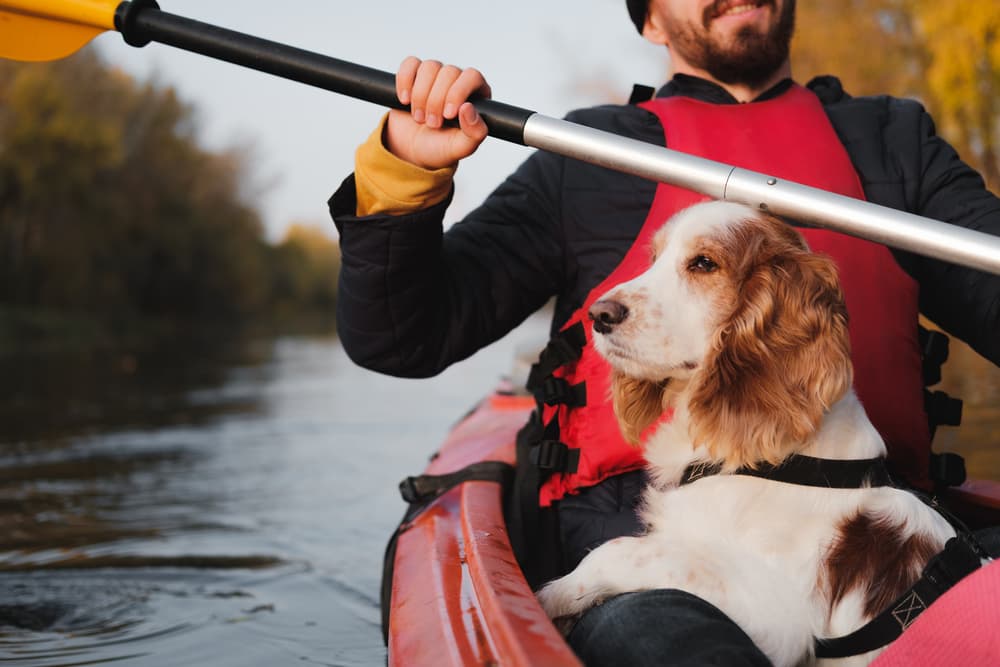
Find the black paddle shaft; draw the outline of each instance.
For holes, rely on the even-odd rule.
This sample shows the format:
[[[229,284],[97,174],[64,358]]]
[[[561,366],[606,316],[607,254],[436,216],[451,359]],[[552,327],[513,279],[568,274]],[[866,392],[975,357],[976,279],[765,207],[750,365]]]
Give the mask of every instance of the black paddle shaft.
[[[141,47],[153,41],[203,55],[394,109],[409,110],[397,97],[394,74],[322,55],[161,11],[154,0],[135,0],[118,5],[114,24],[129,45]],[[473,99],[474,106],[486,122],[490,136],[523,145],[524,123],[535,112],[488,99]]]

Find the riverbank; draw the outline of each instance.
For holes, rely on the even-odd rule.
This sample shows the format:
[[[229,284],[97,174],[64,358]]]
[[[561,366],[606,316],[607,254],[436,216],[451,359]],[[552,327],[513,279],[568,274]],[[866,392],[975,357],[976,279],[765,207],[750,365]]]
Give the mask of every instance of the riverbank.
[[[274,312],[236,321],[208,322],[199,321],[193,322],[165,318],[119,317],[99,317],[80,312],[41,308],[22,308],[0,305],[0,357],[26,353],[78,353],[154,347],[180,339],[191,344],[210,344],[214,340],[244,339],[290,335],[334,335],[336,324],[333,312],[307,312],[275,309]]]

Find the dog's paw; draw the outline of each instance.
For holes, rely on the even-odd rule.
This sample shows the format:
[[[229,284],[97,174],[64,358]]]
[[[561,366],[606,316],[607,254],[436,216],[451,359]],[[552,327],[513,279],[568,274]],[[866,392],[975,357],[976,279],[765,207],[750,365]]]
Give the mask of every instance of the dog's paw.
[[[536,595],[544,611],[558,626],[567,624],[570,629],[577,619],[588,609],[600,603],[603,599],[598,590],[586,587],[582,584],[574,580],[572,574],[546,584]]]

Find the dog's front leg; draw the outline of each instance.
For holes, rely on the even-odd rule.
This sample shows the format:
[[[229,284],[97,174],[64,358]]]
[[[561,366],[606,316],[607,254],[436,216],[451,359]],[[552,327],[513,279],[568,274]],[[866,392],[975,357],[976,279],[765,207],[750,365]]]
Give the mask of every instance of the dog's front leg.
[[[550,619],[574,619],[590,608],[599,604],[608,598],[625,592],[657,588],[663,577],[655,577],[657,568],[653,567],[655,556],[653,549],[662,554],[662,548],[644,537],[620,537],[603,544],[587,555],[572,572],[545,585],[537,594],[538,599]]]

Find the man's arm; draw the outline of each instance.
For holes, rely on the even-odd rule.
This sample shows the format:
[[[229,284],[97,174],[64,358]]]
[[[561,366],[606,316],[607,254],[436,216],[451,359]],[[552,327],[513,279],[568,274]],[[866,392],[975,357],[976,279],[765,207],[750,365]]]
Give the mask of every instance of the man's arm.
[[[563,264],[559,201],[562,157],[536,152],[479,207],[443,234],[442,222],[449,198],[428,208],[403,215],[380,214],[358,218],[354,176],[348,178],[330,201],[331,212],[340,233],[342,262],[337,309],[338,329],[345,349],[354,362],[373,370],[403,377],[429,377],[505,335],[562,288]]]
[[[356,153],[356,171],[330,200],[331,213],[341,234],[342,265],[337,309],[338,327],[345,350],[357,364],[392,375],[423,377],[432,375],[501,337],[546,301],[558,287],[561,264],[557,211],[553,202],[558,199],[552,158],[536,156],[503,184],[481,208],[443,235],[442,221],[451,193],[451,180],[459,160],[473,153],[486,136],[486,125],[468,98],[473,95],[489,98],[491,90],[479,71],[408,57],[397,70],[396,89],[400,101],[410,105],[410,112],[390,111],[385,122]],[[457,127],[447,127],[447,120],[458,120]]]
[[[984,356],[1000,366],[1000,276],[928,258],[921,257],[916,263],[916,273],[921,286],[920,299],[921,311],[938,325],[967,343]],[[986,188],[980,175],[961,160],[954,149],[936,134],[933,122],[928,114],[920,113],[920,138],[921,170],[918,190],[913,194],[916,213],[1000,237],[1000,199]]]
[[[982,178],[959,158],[955,150],[936,133],[932,119],[917,102],[884,96],[852,98],[844,93],[836,79],[825,77],[809,83],[826,103],[827,112],[860,177],[869,201],[995,235],[1000,236],[1000,200],[985,188]],[[946,331],[964,341],[985,357],[1000,366],[1000,277],[899,250],[892,250],[899,264],[920,285],[920,311]]]

